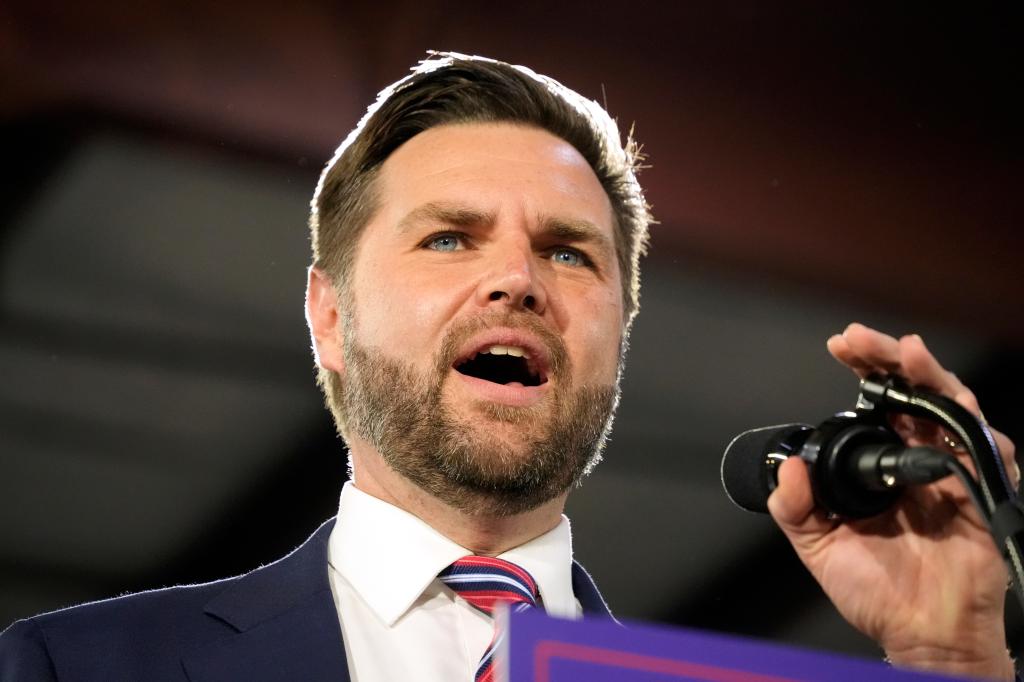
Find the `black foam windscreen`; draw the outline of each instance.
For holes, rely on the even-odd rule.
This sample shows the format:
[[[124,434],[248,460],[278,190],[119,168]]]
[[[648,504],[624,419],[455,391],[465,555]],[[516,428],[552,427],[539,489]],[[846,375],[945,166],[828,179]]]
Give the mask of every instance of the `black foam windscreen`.
[[[804,424],[787,424],[757,428],[747,431],[735,437],[726,448],[721,465],[722,484],[728,497],[738,506],[749,511],[767,513],[767,499],[774,488],[773,473],[766,460],[768,454],[790,435],[807,428]]]

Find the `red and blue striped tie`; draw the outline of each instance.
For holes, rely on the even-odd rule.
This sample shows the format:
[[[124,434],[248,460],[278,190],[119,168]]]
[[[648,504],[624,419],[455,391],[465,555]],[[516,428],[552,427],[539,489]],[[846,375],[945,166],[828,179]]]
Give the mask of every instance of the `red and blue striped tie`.
[[[536,582],[526,570],[510,562],[500,559],[482,556],[468,556],[458,560],[438,574],[441,581],[470,604],[491,617],[498,603],[507,603],[516,612],[537,606],[538,592]],[[494,654],[503,636],[496,627],[494,636],[479,664],[475,677],[475,682],[491,682],[494,677]]]

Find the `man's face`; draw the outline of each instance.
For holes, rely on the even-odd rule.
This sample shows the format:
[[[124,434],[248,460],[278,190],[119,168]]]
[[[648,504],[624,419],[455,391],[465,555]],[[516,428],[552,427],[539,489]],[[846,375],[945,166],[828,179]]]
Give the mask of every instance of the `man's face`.
[[[589,165],[571,145],[543,130],[505,124],[463,124],[433,128],[404,143],[383,165],[377,183],[379,208],[361,236],[345,308],[344,397],[350,430],[372,444],[393,469],[442,500],[467,511],[510,514],[530,509],[564,492],[599,454],[618,395],[618,365],[623,326],[622,291],[614,244],[613,216],[609,200]]]

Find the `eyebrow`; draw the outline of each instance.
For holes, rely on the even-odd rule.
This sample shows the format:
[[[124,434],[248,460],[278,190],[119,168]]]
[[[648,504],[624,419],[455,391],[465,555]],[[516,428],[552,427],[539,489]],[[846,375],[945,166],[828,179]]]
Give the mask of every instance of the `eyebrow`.
[[[483,211],[464,206],[440,202],[430,202],[414,209],[401,219],[397,225],[398,233],[405,233],[417,225],[427,222],[434,223],[441,223],[457,227],[484,226],[492,225],[496,220],[495,213]]]
[[[552,217],[548,217],[541,220],[542,232],[550,237],[560,240],[591,245],[601,252],[601,256],[608,257],[614,252],[614,247],[610,238],[599,228],[588,220],[568,220]]]

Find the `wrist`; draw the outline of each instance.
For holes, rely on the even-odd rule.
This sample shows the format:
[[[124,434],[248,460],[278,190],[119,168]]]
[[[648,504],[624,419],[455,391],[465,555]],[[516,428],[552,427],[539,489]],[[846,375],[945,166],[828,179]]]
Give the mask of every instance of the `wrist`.
[[[886,661],[897,667],[925,671],[937,672],[957,676],[973,677],[1011,682],[1017,679],[1014,667],[1014,662],[1007,650],[1002,648],[995,652],[983,654],[955,649],[934,647],[917,647],[913,649],[900,651],[886,651]]]

